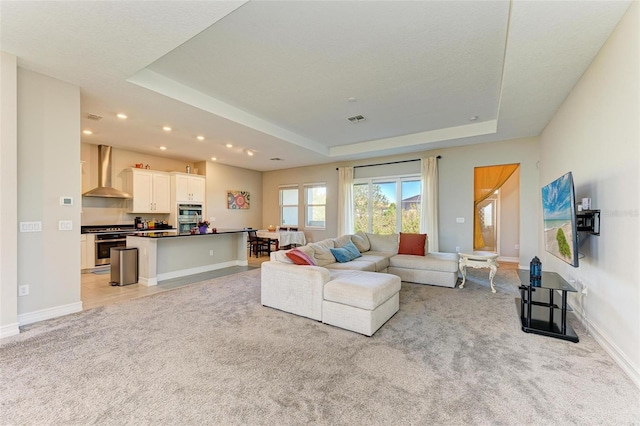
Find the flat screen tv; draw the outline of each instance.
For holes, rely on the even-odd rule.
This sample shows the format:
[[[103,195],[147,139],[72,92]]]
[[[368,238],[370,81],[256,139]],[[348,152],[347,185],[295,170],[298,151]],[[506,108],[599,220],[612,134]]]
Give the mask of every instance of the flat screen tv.
[[[569,172],[543,187],[542,188],[543,222],[545,247],[546,251],[551,254],[574,267],[578,267],[578,242],[576,212],[575,193],[572,172]]]

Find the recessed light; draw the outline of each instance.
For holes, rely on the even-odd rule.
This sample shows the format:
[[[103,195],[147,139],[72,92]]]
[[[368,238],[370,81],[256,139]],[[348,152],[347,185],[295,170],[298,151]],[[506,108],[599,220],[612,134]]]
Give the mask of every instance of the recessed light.
[[[254,154],[254,152],[252,151],[247,151],[247,153],[249,156],[253,156]]]
[[[227,143],[226,146],[227,148],[231,148],[234,146],[230,143]]]
[[[211,157],[212,162],[213,161],[216,161],[218,159],[215,157]]]
[[[164,125],[163,130],[169,132],[172,130],[171,127],[167,126],[165,126]]]
[[[83,133],[87,135],[90,135],[94,133],[90,130],[83,130]]]
[[[349,101],[347,102],[356,102],[357,100],[358,99],[354,97],[350,97],[346,99]]]
[[[475,116],[471,116],[469,119],[470,121],[474,121],[478,120],[479,117],[474,115]]]
[[[159,149],[162,150],[167,150],[167,147],[164,146],[160,146]]]
[[[126,119],[128,118],[126,114],[122,113],[118,113],[117,116],[118,118],[122,119]]]
[[[201,141],[202,141],[206,138],[203,136],[197,136],[197,139]]]

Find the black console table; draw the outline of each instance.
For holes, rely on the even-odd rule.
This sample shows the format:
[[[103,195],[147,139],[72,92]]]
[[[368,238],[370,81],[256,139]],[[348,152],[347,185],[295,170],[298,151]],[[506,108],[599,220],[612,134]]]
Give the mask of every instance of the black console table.
[[[570,309],[567,305],[567,292],[577,292],[577,290],[564,280],[559,274],[552,272],[543,272],[540,284],[531,285],[529,270],[517,270],[521,282],[520,291],[521,297],[515,299],[516,305],[519,312],[523,332],[533,333],[575,342],[580,340],[571,326],[567,324],[567,313]],[[561,306],[554,303],[554,295],[556,291],[561,291]]]

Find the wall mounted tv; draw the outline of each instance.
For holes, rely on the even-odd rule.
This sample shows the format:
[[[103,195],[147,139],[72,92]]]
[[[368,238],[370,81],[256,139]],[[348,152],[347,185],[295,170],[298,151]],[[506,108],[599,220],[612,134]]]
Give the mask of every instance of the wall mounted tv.
[[[546,251],[574,267],[578,267],[578,236],[577,231],[575,193],[572,172],[568,172],[542,188],[543,223],[545,247]]]

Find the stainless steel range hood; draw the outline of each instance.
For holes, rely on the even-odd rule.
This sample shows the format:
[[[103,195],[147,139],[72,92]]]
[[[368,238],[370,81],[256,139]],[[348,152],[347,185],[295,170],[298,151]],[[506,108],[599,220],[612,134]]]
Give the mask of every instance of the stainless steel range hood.
[[[112,146],[100,145],[98,146],[99,158],[99,164],[98,187],[95,188],[83,194],[84,197],[120,198],[123,199],[127,199],[132,198],[130,194],[112,187],[112,173],[111,167],[112,158]]]

